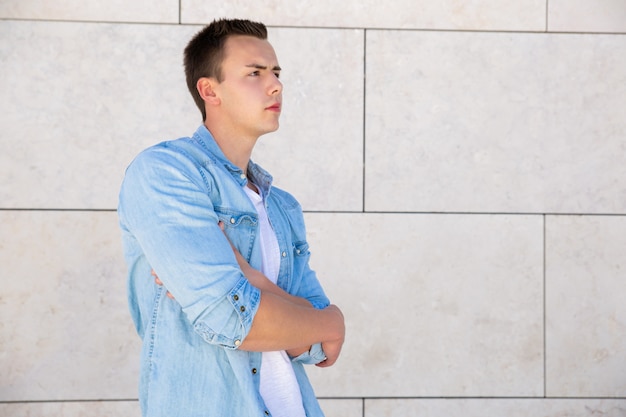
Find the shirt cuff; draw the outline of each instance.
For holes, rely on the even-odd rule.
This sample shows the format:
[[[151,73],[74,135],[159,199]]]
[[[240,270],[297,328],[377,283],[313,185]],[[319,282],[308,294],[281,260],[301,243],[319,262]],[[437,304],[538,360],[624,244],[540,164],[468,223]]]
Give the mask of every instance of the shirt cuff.
[[[325,360],[326,360],[326,356],[322,348],[321,343],[316,344],[312,345],[309,351],[302,354],[292,359],[293,362],[298,362],[307,365],[313,364],[317,364]]]

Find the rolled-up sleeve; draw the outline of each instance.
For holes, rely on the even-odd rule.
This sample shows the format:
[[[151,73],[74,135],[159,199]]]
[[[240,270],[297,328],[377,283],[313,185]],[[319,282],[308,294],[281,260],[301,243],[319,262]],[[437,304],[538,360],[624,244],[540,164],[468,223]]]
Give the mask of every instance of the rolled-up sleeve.
[[[298,356],[292,359],[293,362],[299,362],[305,365],[317,364],[327,359],[322,347],[321,343],[317,343],[312,345],[309,351],[305,352]]]
[[[240,345],[249,332],[260,301],[260,292],[245,279],[238,265],[230,245],[218,225],[218,219],[209,195],[211,184],[206,175],[192,159],[164,146],[157,146],[141,153],[129,166],[121,189],[118,211],[122,232],[130,236],[140,250],[131,251],[135,256],[144,258],[179,304],[194,329],[206,342],[234,349]],[[150,279],[144,276],[133,277],[132,273],[145,275],[145,271],[130,267],[131,280]]]

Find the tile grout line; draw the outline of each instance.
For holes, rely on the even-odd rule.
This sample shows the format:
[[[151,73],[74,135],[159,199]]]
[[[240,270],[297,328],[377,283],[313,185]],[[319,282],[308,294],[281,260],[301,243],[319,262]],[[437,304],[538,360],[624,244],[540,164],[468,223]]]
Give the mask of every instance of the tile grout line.
[[[303,213],[308,214],[352,214],[415,215],[425,215],[456,216],[460,215],[475,216],[549,216],[560,217],[567,216],[608,217],[626,217],[626,212],[620,213],[587,213],[565,212],[561,213],[515,212],[493,212],[483,211],[479,212],[445,211],[378,211],[374,210],[370,211],[364,210],[311,210],[303,209]],[[58,208],[16,207],[0,207],[0,213],[5,212],[117,212],[117,208]]]
[[[547,264],[547,226],[546,228],[547,220],[547,216],[545,213],[543,216],[543,397],[547,399],[547,300],[546,287],[547,289],[546,280],[547,274],[546,270]]]
[[[439,401],[437,400],[450,401],[467,400],[474,401],[493,400],[516,401],[534,401],[538,399],[553,401],[587,401],[591,400],[608,401],[626,401],[626,397],[622,396],[557,396],[544,398],[537,396],[432,396],[409,396],[395,397],[391,396],[369,397],[357,397],[353,396],[339,397],[329,397],[319,396],[319,400],[334,400],[338,401],[353,400],[360,400],[363,405],[363,417],[365,414],[365,402],[368,400],[406,400],[429,401]],[[72,399],[51,399],[29,400],[4,400],[0,401],[0,405],[23,404],[47,404],[70,403],[108,403],[131,402],[138,402],[138,398],[94,398],[78,399],[74,398]]]
[[[363,130],[362,135],[362,173],[362,212],[365,213],[366,209],[366,161],[366,103],[367,85],[366,81],[367,73],[367,29],[363,29],[363,34],[363,107],[363,111],[362,118],[363,116],[362,126]]]
[[[310,29],[333,30],[355,30],[378,31],[405,32],[462,33],[474,33],[497,34],[507,35],[514,34],[528,34],[545,35],[548,31],[548,20],[546,17],[546,27],[542,30],[529,30],[475,29],[435,28],[417,27],[410,28],[359,26],[338,27],[334,26],[319,26],[267,25],[268,28]],[[30,18],[0,17],[0,21],[15,22],[33,22],[66,23],[103,24],[136,25],[169,26],[173,25],[182,26],[198,26],[202,23],[183,23],[181,7],[179,7],[179,22],[155,21],[125,20],[96,20],[76,19]],[[549,31],[550,34],[559,35],[607,35],[622,36],[626,35],[626,31],[568,30]]]

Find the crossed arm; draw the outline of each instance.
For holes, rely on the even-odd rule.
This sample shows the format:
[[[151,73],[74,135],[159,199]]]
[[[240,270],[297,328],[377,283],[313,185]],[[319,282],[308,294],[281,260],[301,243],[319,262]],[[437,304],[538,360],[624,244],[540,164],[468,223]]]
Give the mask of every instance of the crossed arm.
[[[239,265],[244,275],[252,285],[261,291],[261,300],[250,331],[239,348],[250,351],[269,351],[286,350],[290,356],[295,357],[309,350],[312,344],[321,343],[327,359],[317,364],[320,367],[328,367],[335,363],[341,351],[345,335],[345,327],[343,315],[337,306],[331,305],[324,309],[316,309],[306,299],[289,294],[272,282],[259,271],[251,267],[238,250],[231,245]],[[157,284],[162,284],[153,271]]]

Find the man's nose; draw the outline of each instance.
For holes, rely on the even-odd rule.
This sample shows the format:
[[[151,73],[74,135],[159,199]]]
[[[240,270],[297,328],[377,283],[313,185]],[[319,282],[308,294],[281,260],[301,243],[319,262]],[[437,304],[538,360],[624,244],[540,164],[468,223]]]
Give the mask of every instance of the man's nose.
[[[278,78],[279,77],[274,76],[273,81],[270,86],[270,87],[269,91],[271,95],[281,93],[283,88],[283,86],[281,82]]]

